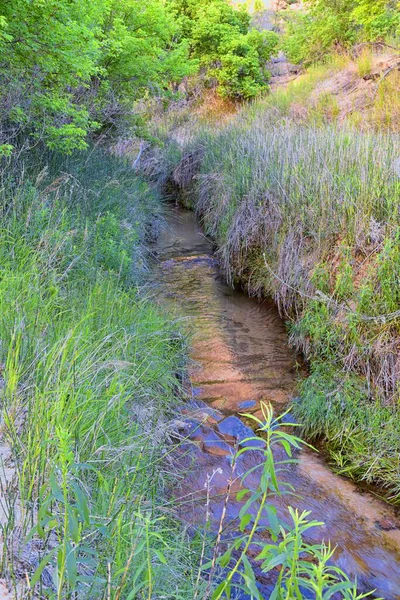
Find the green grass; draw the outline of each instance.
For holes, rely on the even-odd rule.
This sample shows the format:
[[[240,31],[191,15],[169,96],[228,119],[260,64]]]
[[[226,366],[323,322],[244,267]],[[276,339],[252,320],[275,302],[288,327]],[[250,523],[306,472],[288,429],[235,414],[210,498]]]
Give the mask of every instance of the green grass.
[[[12,556],[11,541],[17,528],[20,545],[34,544],[27,571],[31,587],[43,588],[43,572],[48,574],[43,593],[58,598],[109,598],[108,586],[112,586],[112,598],[138,597],[133,590],[150,598],[154,595],[191,593],[191,544],[181,527],[165,515],[163,490],[169,479],[164,456],[167,449],[167,421],[173,413],[179,384],[175,374],[184,368],[185,350],[180,333],[172,322],[137,290],[146,269],[145,234],[160,217],[159,201],[144,183],[133,176],[128,167],[97,149],[71,159],[44,156],[36,166],[31,155],[25,165],[11,163],[4,166],[1,203],[0,356],[4,381],[1,410],[3,436],[12,447],[18,479],[17,503],[22,509],[21,521],[13,522],[13,513],[5,527],[5,547],[3,571],[11,580],[18,575],[18,556]]]
[[[334,462],[335,468],[340,474],[356,479],[361,479],[372,482],[377,481],[389,489],[388,498],[398,503],[400,470],[400,448],[399,439],[398,408],[391,405],[387,406],[370,396],[365,379],[353,373],[345,373],[336,367],[323,362],[313,361],[312,371],[308,379],[302,384],[299,397],[292,408],[298,421],[305,424],[303,434],[309,438],[325,440],[328,451]]]

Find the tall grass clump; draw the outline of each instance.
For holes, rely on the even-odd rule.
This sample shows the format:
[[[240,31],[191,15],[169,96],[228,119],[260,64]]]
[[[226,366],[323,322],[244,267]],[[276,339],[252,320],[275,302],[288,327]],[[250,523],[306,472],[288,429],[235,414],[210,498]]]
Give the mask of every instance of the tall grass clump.
[[[128,167],[98,149],[70,158],[47,155],[9,160],[1,169],[0,304],[1,420],[3,440],[11,447],[17,483],[8,490],[3,528],[2,572],[15,586],[22,576],[31,594],[56,598],[126,598],[179,596],[191,588],[191,547],[181,528],[161,509],[163,488],[168,484],[168,418],[172,413],[179,384],[176,375],[183,369],[184,349],[177,327],[137,290],[146,269],[145,239],[160,216],[159,202],[144,182],[135,177]]]
[[[220,248],[219,255],[228,280],[241,282],[253,295],[272,295],[289,326],[291,341],[309,360],[313,375],[304,382],[301,397],[294,408],[309,437],[324,439],[342,473],[388,487],[394,500],[398,500],[400,491],[398,405],[400,388],[399,335],[400,331],[399,260],[400,140],[398,134],[359,132],[350,127],[299,125],[290,120],[276,122],[274,112],[256,105],[218,133],[204,132],[196,142],[203,156],[199,170],[190,180],[197,210],[203,220],[207,232],[215,238]],[[195,153],[194,142],[185,150],[181,166],[185,164],[185,156]]]
[[[355,62],[357,68],[357,72],[360,77],[364,77],[370,74],[372,70],[373,66],[373,59],[372,52],[370,48],[364,48],[356,58]]]

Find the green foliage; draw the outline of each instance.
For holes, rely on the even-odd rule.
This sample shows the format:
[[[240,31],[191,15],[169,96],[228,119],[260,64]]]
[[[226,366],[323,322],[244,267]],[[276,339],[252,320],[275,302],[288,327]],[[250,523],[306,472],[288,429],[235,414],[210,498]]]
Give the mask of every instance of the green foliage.
[[[400,262],[400,229],[398,226],[393,233],[384,240],[383,247],[377,258],[376,268],[366,280],[366,285],[372,283],[374,290],[374,298],[371,298],[370,306],[376,315],[382,315],[394,312],[398,310],[400,305],[400,291],[399,284]]]
[[[4,2],[0,3],[0,11],[6,22],[7,39],[0,63],[0,73],[2,92],[0,97],[1,121],[9,123],[11,138],[14,131],[20,131],[22,125],[49,140],[49,145],[58,146],[67,151],[71,148],[82,147],[86,133],[93,126],[87,108],[75,102],[71,90],[88,84],[97,71],[97,62],[101,52],[100,27],[103,13],[106,7],[103,0],[89,4],[81,0],[71,3],[61,0],[46,2],[18,0],[12,3]]]
[[[193,71],[193,66],[188,59],[186,42],[175,42],[176,27],[173,17],[166,10],[162,0],[153,0],[144,4],[138,0],[97,0],[93,2],[60,0],[40,1],[17,0],[13,2],[0,2],[0,46],[2,50],[0,64],[0,119],[2,126],[0,142],[4,144],[12,143],[16,136],[26,133],[45,141],[49,147],[68,153],[85,148],[87,135],[101,126],[116,126],[117,117],[131,114],[133,101],[148,95],[161,95],[171,86]]]
[[[39,1],[17,0],[13,2],[0,2],[0,146],[2,154],[10,151],[17,138],[30,139],[32,144],[42,141],[51,149],[68,153],[86,148],[88,136],[100,130],[108,132],[136,126],[135,102],[151,96],[168,97],[177,90],[181,80],[202,68],[209,69],[209,77],[217,77],[222,95],[249,99],[264,89],[269,78],[264,66],[277,46],[277,35],[270,32],[249,31],[250,18],[245,9],[235,10],[227,0],[204,0],[200,2],[177,0],[150,0],[144,3],[139,0],[96,0],[92,2],[61,0]]]
[[[305,541],[304,537],[309,529],[323,525],[323,523],[308,520],[310,513],[305,511],[301,513],[289,507],[291,521],[288,525],[280,519],[274,504],[274,497],[288,494],[295,491],[283,481],[283,474],[288,465],[293,463],[293,452],[301,448],[302,441],[292,433],[286,432],[282,417],[274,418],[272,408],[261,402],[263,421],[249,414],[244,415],[255,422],[258,434],[246,441],[255,440],[264,445],[259,486],[255,489],[246,488],[246,481],[250,474],[254,472],[254,467],[242,477],[243,487],[237,496],[246,500],[241,509],[239,515],[241,532],[217,561],[226,571],[226,575],[214,591],[212,599],[230,598],[233,591],[236,587],[257,600],[262,600],[264,596],[259,591],[254,570],[255,565],[264,575],[279,569],[279,574],[270,598],[276,600],[289,598],[295,600],[302,600],[307,592],[317,599],[329,598],[335,592],[340,593],[343,600],[357,600],[371,595],[357,594],[357,585],[351,582],[342,570],[329,564],[334,551],[324,544],[311,545]],[[237,457],[250,450],[252,446],[246,446],[237,452]],[[287,458],[276,461],[274,451],[279,457],[279,448]],[[270,543],[263,542],[257,532],[271,539]],[[257,550],[252,565],[249,559]],[[235,576],[240,578],[240,584],[235,583]]]
[[[219,48],[220,55],[219,66],[211,70],[211,74],[215,75],[219,83],[219,91],[223,97],[251,99],[264,89],[269,77],[268,72],[262,67],[270,58],[277,46],[278,38],[274,32],[260,32],[252,30],[245,35],[241,35],[222,41]]]
[[[177,30],[173,15],[165,9],[164,3],[159,0],[152,0],[144,4],[138,0],[109,0],[109,6],[104,25],[103,51],[100,64],[105,76],[105,84],[122,102],[127,103],[152,93],[161,94],[163,88],[169,84],[178,83],[185,76],[193,72],[193,67],[187,57],[187,47],[185,41],[179,44],[174,41]]]
[[[273,32],[260,32],[249,28],[250,24],[250,17],[244,9],[235,9],[225,0],[204,0],[199,2],[180,0],[170,0],[169,4],[178,17],[181,29],[181,36],[188,42],[191,55],[200,65],[209,69],[209,75],[215,78],[219,85],[218,90],[221,95],[232,98],[247,99],[254,97],[267,86],[269,75],[264,66],[276,50],[278,43],[278,36]]]
[[[290,60],[296,63],[303,62],[307,63],[325,58],[326,53],[337,47],[347,48],[356,42],[375,41],[398,35],[400,31],[400,13],[398,0],[309,0],[306,4],[308,12],[291,15],[288,19],[288,24],[283,43],[283,47]]]
[[[400,33],[400,5],[398,1],[394,0],[389,1],[385,0],[358,0],[355,5],[351,14],[351,20],[355,26],[362,27],[363,33],[367,40],[372,40],[385,39],[387,36]]]

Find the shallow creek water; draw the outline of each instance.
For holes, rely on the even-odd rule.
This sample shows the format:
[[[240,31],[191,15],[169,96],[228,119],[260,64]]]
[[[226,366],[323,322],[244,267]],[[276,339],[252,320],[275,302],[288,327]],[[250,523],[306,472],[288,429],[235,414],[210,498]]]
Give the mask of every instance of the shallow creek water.
[[[174,310],[179,318],[188,319],[193,335],[191,358],[193,362],[190,374],[194,400],[182,411],[181,436],[191,440],[184,444],[177,459],[181,464],[181,485],[173,492],[181,501],[180,515],[189,525],[200,528],[206,520],[205,487],[207,476],[212,476],[210,510],[212,528],[217,528],[224,502],[228,480],[231,476],[231,464],[235,435],[240,436],[237,419],[227,418],[245,412],[258,413],[260,401],[271,402],[277,414],[282,412],[294,391],[298,372],[297,358],[289,348],[285,328],[273,304],[267,301],[260,303],[241,292],[233,290],[225,284],[219,271],[211,243],[202,233],[193,213],[171,208],[167,227],[155,246],[156,259],[155,282],[157,299]],[[373,589],[386,600],[400,599],[400,521],[395,511],[372,494],[331,472],[324,460],[315,452],[304,450],[299,454],[299,464],[290,467],[284,478],[295,488],[296,496],[277,498],[274,502],[282,518],[287,517],[287,504],[312,511],[311,518],[325,522],[324,526],[310,530],[309,541],[331,540],[332,546],[336,546],[335,563],[358,580],[361,589]],[[240,485],[240,475],[261,458],[256,450],[244,454],[235,471],[236,478],[228,506],[228,518],[233,528],[241,505],[235,498]],[[267,583],[263,588],[265,597],[269,597]]]

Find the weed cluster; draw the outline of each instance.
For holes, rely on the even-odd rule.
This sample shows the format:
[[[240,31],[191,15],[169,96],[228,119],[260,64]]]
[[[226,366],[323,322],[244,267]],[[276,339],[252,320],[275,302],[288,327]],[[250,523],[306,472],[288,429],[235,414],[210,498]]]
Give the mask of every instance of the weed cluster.
[[[254,471],[254,467],[244,474],[242,480],[244,486],[237,496],[246,499],[240,512],[240,532],[233,542],[217,560],[218,565],[226,569],[225,575],[213,593],[212,600],[218,600],[231,595],[232,589],[239,588],[256,600],[263,600],[264,596],[259,592],[254,566],[258,567],[263,575],[279,570],[269,598],[273,600],[299,600],[310,597],[320,600],[339,594],[343,600],[359,600],[370,596],[370,593],[359,594],[355,583],[350,581],[343,571],[329,563],[335,551],[325,544],[311,545],[304,540],[308,530],[322,525],[322,523],[308,520],[310,512],[300,512],[289,507],[291,522],[285,525],[278,517],[273,498],[294,492],[282,479],[287,465],[293,463],[293,451],[300,449],[303,443],[296,435],[286,432],[282,416],[275,419],[271,407],[261,403],[263,421],[247,413],[246,417],[253,420],[259,434],[244,441],[255,441],[259,444],[266,443],[263,452],[263,461],[259,464],[260,482],[256,489],[246,487],[248,477]],[[242,454],[251,450],[251,446],[246,446],[237,453],[237,459]],[[277,460],[279,449],[283,450],[286,459]],[[205,566],[207,568],[212,567],[213,561]],[[240,580],[235,586],[235,576]],[[253,565],[248,557],[253,556]]]

